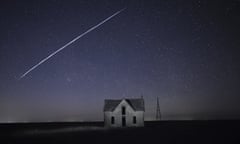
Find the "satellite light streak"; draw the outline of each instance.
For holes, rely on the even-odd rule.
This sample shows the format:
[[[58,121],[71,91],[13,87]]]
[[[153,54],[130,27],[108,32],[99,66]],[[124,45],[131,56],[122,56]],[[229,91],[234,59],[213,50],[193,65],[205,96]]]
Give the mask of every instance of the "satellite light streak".
[[[59,52],[61,51],[76,41],[87,34],[100,26],[114,17],[126,9],[127,8],[123,8],[107,18],[96,25],[92,27],[83,33],[72,40],[60,48],[54,52],[50,54],[50,55],[43,59],[38,63],[32,67],[22,75],[21,74],[20,79],[22,79],[23,78],[33,70],[35,69],[46,61],[50,58],[55,55]]]

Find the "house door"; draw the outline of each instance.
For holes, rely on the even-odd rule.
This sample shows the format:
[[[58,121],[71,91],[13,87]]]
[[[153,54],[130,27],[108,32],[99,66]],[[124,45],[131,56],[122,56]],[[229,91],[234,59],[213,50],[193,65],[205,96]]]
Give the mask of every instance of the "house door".
[[[122,127],[125,127],[126,125],[126,117],[122,117]]]

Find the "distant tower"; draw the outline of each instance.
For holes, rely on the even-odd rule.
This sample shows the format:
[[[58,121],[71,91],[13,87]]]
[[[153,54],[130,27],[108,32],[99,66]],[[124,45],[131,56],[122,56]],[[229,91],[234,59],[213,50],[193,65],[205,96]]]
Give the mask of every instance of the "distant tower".
[[[160,109],[159,100],[157,96],[157,102],[156,115],[156,120],[161,120],[161,114]]]

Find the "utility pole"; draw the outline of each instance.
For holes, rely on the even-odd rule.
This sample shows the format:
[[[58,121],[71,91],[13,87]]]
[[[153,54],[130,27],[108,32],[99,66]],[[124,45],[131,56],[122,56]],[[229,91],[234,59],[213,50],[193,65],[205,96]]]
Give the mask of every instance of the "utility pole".
[[[161,114],[160,109],[159,100],[157,96],[157,102],[156,115],[156,120],[161,120]]]

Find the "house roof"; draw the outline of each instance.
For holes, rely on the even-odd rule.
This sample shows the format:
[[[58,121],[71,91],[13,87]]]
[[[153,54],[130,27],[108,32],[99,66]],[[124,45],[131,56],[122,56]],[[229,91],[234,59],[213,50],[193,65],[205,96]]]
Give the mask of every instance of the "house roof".
[[[137,99],[114,99],[116,100],[112,99],[106,99],[105,102],[104,107],[104,111],[114,111],[115,108],[124,100],[134,109],[132,110],[139,111],[143,111],[145,110],[144,105],[144,100],[141,98]]]

